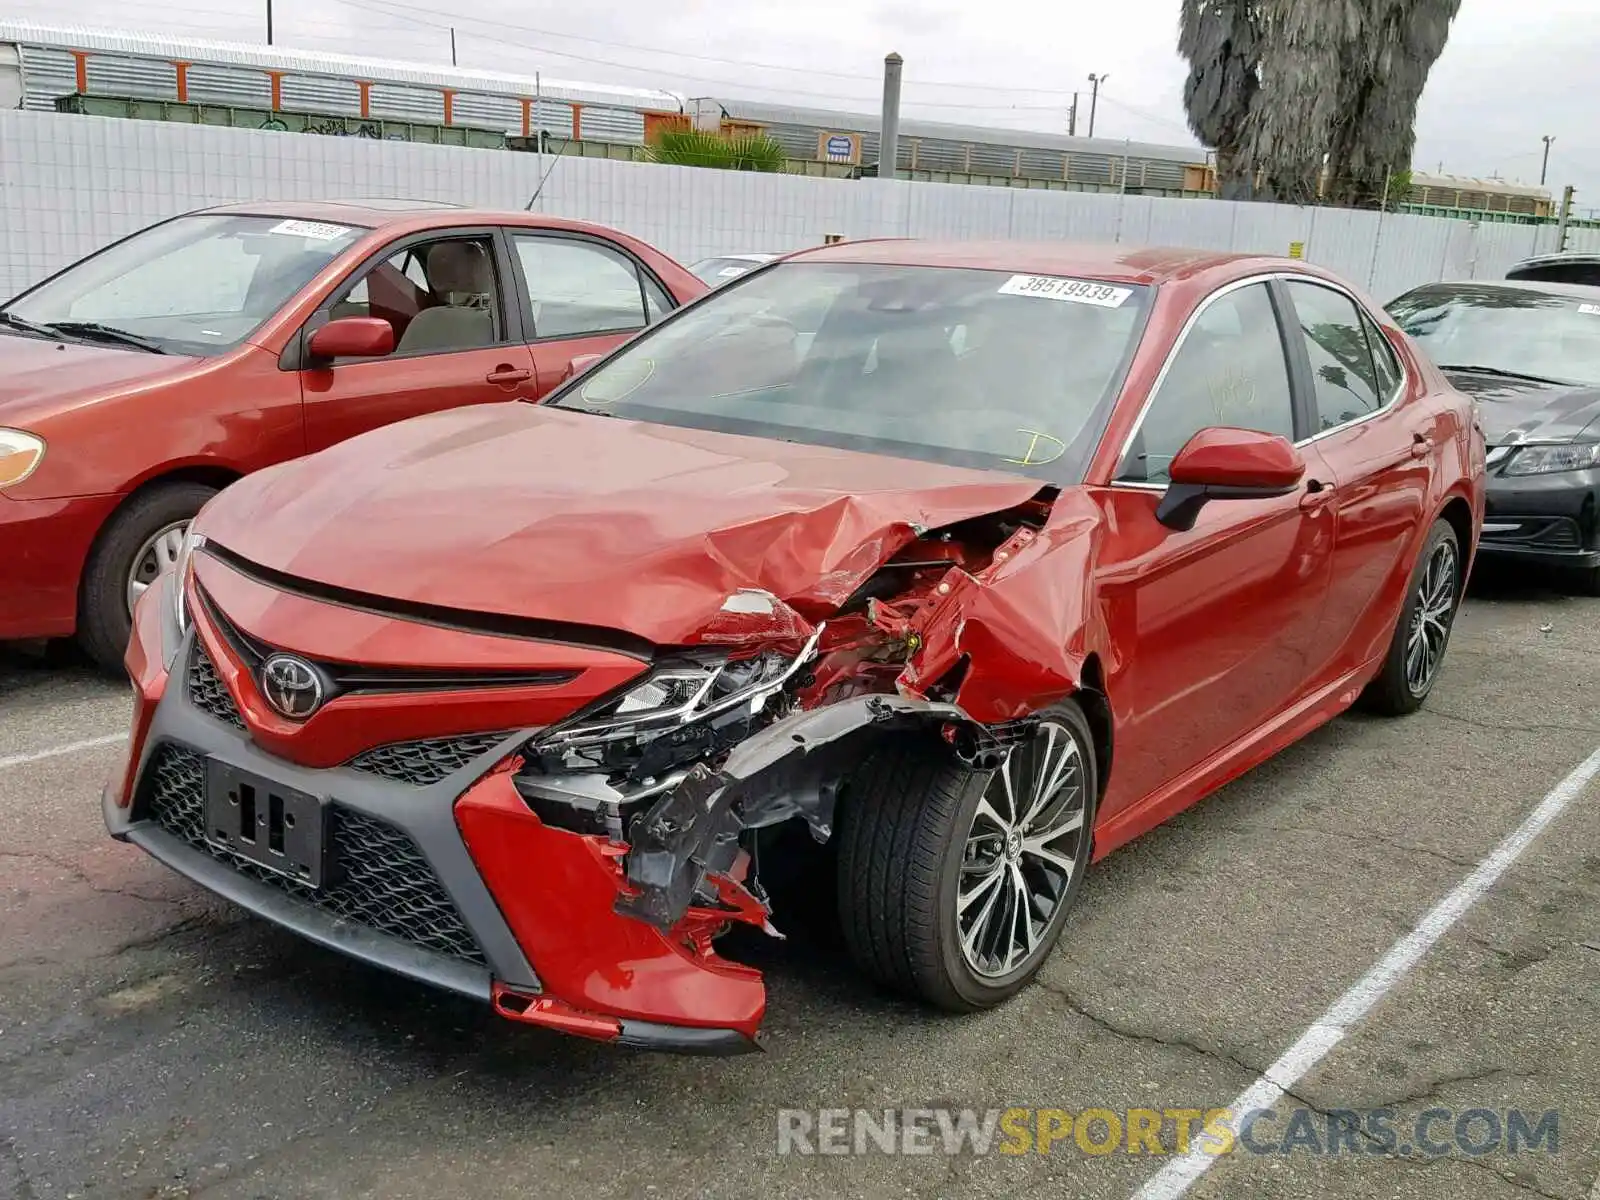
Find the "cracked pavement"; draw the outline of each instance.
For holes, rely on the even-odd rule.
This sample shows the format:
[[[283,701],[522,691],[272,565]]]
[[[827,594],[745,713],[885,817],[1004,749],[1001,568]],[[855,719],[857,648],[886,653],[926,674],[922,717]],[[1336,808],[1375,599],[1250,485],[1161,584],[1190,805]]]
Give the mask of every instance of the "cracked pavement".
[[[1600,602],[1563,595],[1541,580],[1485,575],[1460,618],[1443,678],[1424,712],[1399,723],[1348,715],[1099,865],[1040,983],[997,1012],[952,1019],[884,998],[857,979],[825,936],[741,940],[736,954],[768,972],[767,1054],[709,1061],[619,1051],[508,1024],[469,1004],[337,959],[218,902],[102,833],[97,793],[120,745],[0,768],[0,1197],[247,1200],[476,1197],[1015,1196],[1129,1197],[1160,1163],[1148,1154],[1084,1155],[1068,1138],[1047,1155],[796,1157],[776,1154],[777,1109],[839,1107],[1218,1108],[1231,1101],[1600,741]],[[1402,1158],[1377,1152],[1364,1130],[1360,1152],[1224,1155],[1193,1188],[1193,1198],[1591,1198],[1600,1162],[1600,788],[1592,785],[1496,885],[1281,1103],[1259,1140],[1278,1141],[1296,1107],[1320,1113],[1388,1107],[1403,1141],[1428,1108],[1559,1111],[1557,1152]],[[127,718],[126,687],[0,650],[0,760],[118,732]]]

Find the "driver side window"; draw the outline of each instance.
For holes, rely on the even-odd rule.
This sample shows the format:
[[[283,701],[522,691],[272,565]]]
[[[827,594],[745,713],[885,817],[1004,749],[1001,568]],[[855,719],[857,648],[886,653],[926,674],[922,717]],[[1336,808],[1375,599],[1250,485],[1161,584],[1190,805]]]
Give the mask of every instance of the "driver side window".
[[[1117,472],[1117,481],[1166,484],[1168,463],[1197,431],[1212,426],[1235,426],[1295,438],[1290,378],[1283,342],[1266,283],[1242,286],[1213,300],[1189,328]]]
[[[395,349],[390,357],[432,353],[448,353],[497,345],[506,340],[506,325],[492,241],[487,237],[463,237],[415,243],[385,258],[363,274],[330,306],[329,318],[374,317],[387,320],[395,330]]]

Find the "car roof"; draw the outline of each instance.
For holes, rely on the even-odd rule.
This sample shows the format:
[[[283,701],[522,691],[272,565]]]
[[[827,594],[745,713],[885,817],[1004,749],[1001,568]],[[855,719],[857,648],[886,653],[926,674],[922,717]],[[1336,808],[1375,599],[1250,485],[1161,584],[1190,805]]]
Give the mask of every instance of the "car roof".
[[[1241,274],[1254,270],[1292,270],[1316,277],[1325,274],[1301,260],[1163,246],[1138,246],[1058,241],[944,241],[913,239],[880,239],[837,243],[805,250],[789,256],[788,261],[827,262],[986,269],[1028,273],[1083,276],[1117,282],[1151,284],[1221,269]]]
[[[209,207],[198,211],[208,213],[268,216],[342,224],[372,229],[390,230],[407,228],[422,229],[459,225],[522,225],[536,227],[593,230],[599,227],[587,222],[569,220],[523,210],[480,209],[436,200],[392,198],[365,198],[361,199],[293,200],[262,200],[239,202]]]
[[[1447,280],[1420,285],[1404,294],[1427,291],[1474,290],[1481,291],[1487,289],[1538,293],[1587,300],[1600,299],[1600,286],[1569,283],[1556,281],[1491,279],[1487,280]]]

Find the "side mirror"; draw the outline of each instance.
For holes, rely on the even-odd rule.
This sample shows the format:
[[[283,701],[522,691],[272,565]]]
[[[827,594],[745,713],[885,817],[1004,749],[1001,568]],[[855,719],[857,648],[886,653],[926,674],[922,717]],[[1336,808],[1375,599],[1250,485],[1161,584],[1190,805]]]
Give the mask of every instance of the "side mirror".
[[[383,357],[395,349],[394,328],[388,320],[370,317],[345,317],[331,321],[316,330],[309,339],[308,348],[310,356],[318,361],[350,357]]]
[[[602,358],[603,354],[593,353],[575,355],[570,361],[568,366],[562,377],[562,382],[581,374]]]
[[[1181,532],[1192,528],[1201,508],[1210,500],[1263,498],[1284,495],[1296,490],[1307,469],[1303,458],[1289,440],[1279,435],[1231,427],[1213,427],[1200,430],[1181,448],[1168,467],[1170,483],[1156,511],[1158,521]]]

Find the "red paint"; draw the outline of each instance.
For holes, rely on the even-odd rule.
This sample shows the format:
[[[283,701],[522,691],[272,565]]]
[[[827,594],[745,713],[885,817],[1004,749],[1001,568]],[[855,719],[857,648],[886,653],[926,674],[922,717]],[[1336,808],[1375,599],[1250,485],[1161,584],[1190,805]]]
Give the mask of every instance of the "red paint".
[[[644,923],[616,914],[612,908],[623,882],[616,847],[606,841],[544,826],[521,799],[507,773],[490,774],[456,803],[456,819],[473,859],[549,995],[588,1013],[698,1027],[729,1028],[753,1036],[765,1011],[765,990],[759,972],[719,958],[692,934],[706,920],[703,910],[691,909],[680,937],[670,938]]]
[[[380,357],[391,353],[395,346],[394,326],[388,321],[380,318],[362,317],[347,317],[332,321],[315,331],[308,343],[312,355],[329,360],[344,357]]]
[[[147,590],[134,607],[133,617],[134,627],[125,661],[134,696],[134,712],[125,756],[108,781],[116,806],[126,809],[132,802],[135,774],[155,711],[163,695],[169,675],[161,653],[162,639],[163,606],[168,602],[170,580],[162,580]]]
[[[359,102],[359,114],[362,119],[370,118],[370,105],[372,85],[370,81],[361,80],[357,82]]]
[[[582,138],[581,126],[582,108],[581,104],[571,103],[572,125],[572,140],[576,141]]]
[[[33,477],[0,495],[0,533],[8,549],[7,569],[0,581],[0,639],[70,636],[76,628],[79,581],[89,547],[106,518],[138,487],[174,473],[197,470],[224,479],[244,475],[395,420],[447,407],[541,396],[551,387],[534,373],[534,351],[520,341],[495,349],[315,365],[299,372],[280,370],[279,355],[318,308],[371,253],[406,235],[461,226],[499,225],[580,232],[607,239],[644,261],[680,303],[704,293],[706,285],[644,243],[609,229],[530,214],[439,209],[408,212],[274,201],[214,209],[372,226],[371,232],[303,288],[241,346],[214,358],[192,358],[0,335],[0,425],[28,430],[44,438],[51,449]],[[558,354],[564,343],[540,343],[541,355]],[[596,339],[574,339],[580,352],[593,351]],[[506,369],[529,372],[525,379],[505,379]],[[600,339],[608,349],[622,338]]]
[[[1305,461],[1287,438],[1251,430],[1218,427],[1201,431],[1180,449],[1169,465],[1168,473],[1172,482],[1210,486],[1270,489],[1293,487],[1305,475]]]
[[[176,95],[178,102],[183,103],[188,101],[188,72],[190,64],[185,62],[175,61],[174,64],[176,76]]]
[[[280,111],[282,106],[282,82],[283,76],[282,72],[268,71],[270,82],[270,106],[273,111]]]
[[[449,89],[442,89],[443,109],[443,124],[449,127],[453,122],[453,108],[455,93]]]
[[[522,119],[522,136],[527,137],[532,135],[532,116],[533,100],[524,97],[520,100]]]
[[[70,51],[74,62],[74,72],[75,90],[81,94],[86,94],[88,90],[87,63],[88,56],[86,52],[78,51]]]
[[[1197,435],[1171,465],[1177,480],[1285,493],[1210,500],[1187,531],[1157,521],[1160,489],[1110,485],[1123,445],[1188,316],[1217,287],[1265,272],[1321,273],[1300,263],[1188,253],[1005,245],[977,248],[885,241],[842,244],[806,253],[823,261],[920,262],[1159,284],[1149,322],[1084,483],[1044,497],[1032,478],[519,405],[463,407],[395,425],[244,479],[203,513],[199,531],[243,559],[318,587],[515,621],[584,624],[664,646],[786,644],[828,623],[797,700],[810,708],[865,690],[922,696],[944,683],[970,717],[986,725],[1027,716],[1094,683],[1110,707],[1114,748],[1095,836],[1099,857],[1178,812],[1347,708],[1377,671],[1423,537],[1446,507],[1464,502],[1474,531],[1483,517],[1483,449],[1469,406],[1367,300],[1366,308],[1400,353],[1412,386],[1387,412],[1296,446],[1270,435],[1220,427]],[[691,909],[670,935],[615,913],[627,846],[545,825],[515,791],[512,758],[467,791],[454,810],[469,853],[546,990],[537,998],[498,988],[495,1007],[516,1019],[608,1041],[630,1020],[755,1033],[766,1003],[759,973],[717,957],[712,938],[727,921],[761,921],[739,868],[714,883],[728,910]],[[580,676],[559,688],[335,700],[301,726],[267,713],[233,653],[198,612],[195,623],[255,739],[272,754],[318,766],[378,742],[554,722],[638,676],[637,660],[537,637],[497,636],[324,603],[246,578],[202,551],[196,577],[222,612],[255,638],[314,657],[382,664],[567,666]],[[893,558],[913,566],[884,599],[840,614],[840,604]],[[939,539],[927,531],[1003,511],[1029,517],[1019,528]],[[765,591],[771,605],[723,607],[730,592]]]

